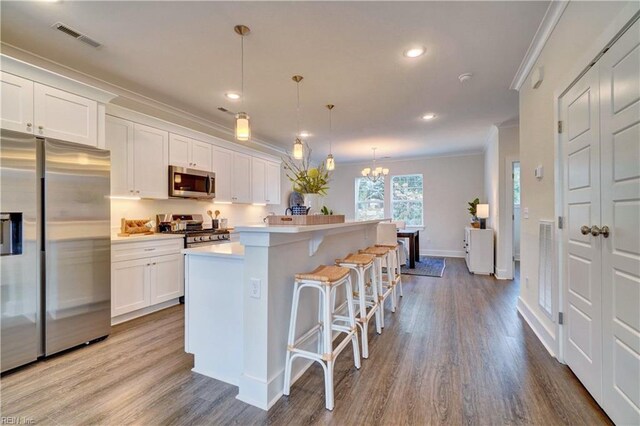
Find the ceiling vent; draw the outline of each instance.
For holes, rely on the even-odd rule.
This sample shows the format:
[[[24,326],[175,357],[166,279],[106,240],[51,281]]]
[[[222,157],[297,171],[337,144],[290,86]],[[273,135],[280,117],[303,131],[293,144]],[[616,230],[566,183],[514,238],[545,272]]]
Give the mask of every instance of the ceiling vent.
[[[227,109],[223,107],[218,107],[218,110],[225,113],[232,115],[236,115],[234,112],[230,111]]]
[[[54,28],[78,40],[95,48],[98,48],[102,46],[100,43],[85,35],[77,31],[62,23],[58,22],[52,26]]]

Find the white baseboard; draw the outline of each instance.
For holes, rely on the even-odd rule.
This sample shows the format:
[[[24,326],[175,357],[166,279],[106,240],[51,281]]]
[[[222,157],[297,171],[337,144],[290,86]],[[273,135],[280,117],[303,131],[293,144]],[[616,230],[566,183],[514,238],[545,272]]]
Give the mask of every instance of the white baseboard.
[[[427,249],[423,250],[420,250],[420,255],[423,256],[446,257],[461,258],[465,258],[465,252],[462,250],[442,250]]]
[[[520,297],[518,297],[517,308],[518,311],[545,347],[551,356],[557,358],[555,348],[558,346],[555,338],[544,326],[525,301]]]
[[[508,276],[507,271],[506,269],[500,269],[496,268],[495,273],[495,278],[501,280],[511,280],[514,278]]]

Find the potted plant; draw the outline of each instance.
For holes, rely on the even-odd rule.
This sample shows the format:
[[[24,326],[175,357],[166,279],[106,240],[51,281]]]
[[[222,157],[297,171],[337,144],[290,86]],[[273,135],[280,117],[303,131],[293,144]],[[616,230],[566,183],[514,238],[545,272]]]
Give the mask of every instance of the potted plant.
[[[306,206],[311,208],[310,213],[321,213],[320,209],[322,205],[321,198],[327,194],[329,178],[329,173],[326,169],[323,161],[318,167],[311,167],[311,149],[307,149],[307,154],[299,163],[290,156],[283,158],[284,167],[286,175],[292,184],[293,191],[299,192],[303,194]]]
[[[468,210],[469,212],[472,217],[471,225],[475,228],[479,228],[480,224],[478,219],[476,215],[477,213],[477,206],[480,202],[479,198],[476,198],[467,204],[469,205]]]

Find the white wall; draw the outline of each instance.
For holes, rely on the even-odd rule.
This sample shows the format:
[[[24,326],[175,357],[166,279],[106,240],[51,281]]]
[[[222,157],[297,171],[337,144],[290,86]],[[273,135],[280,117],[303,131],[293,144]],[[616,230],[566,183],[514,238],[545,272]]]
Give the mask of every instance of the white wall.
[[[570,2],[543,49],[533,69],[544,66],[544,80],[538,89],[532,89],[528,77],[520,91],[520,148],[521,170],[521,207],[529,209],[529,219],[522,217],[521,238],[521,271],[522,283],[519,308],[550,351],[555,354],[558,348],[556,323],[544,314],[538,303],[538,226],[541,219],[553,220],[555,216],[554,167],[556,156],[554,144],[556,129],[556,119],[553,112],[556,107],[556,94],[562,92],[595,55],[593,48],[602,49],[613,35],[610,26],[620,29],[638,8],[638,2]],[[543,165],[545,176],[540,181],[534,177],[534,168],[538,165]],[[585,58],[586,53],[593,54],[591,58]]]
[[[445,256],[463,256],[464,227],[469,225],[471,218],[467,211],[467,202],[477,197],[484,199],[483,179],[484,175],[483,153],[468,155],[424,158],[412,160],[403,160],[382,162],[378,165],[390,168],[390,175],[423,174],[424,214],[425,229],[421,232],[420,240],[421,252],[428,255]],[[359,163],[361,164],[338,164],[332,176],[329,193],[324,203],[336,213],[345,214],[349,220],[355,217],[355,178],[359,176],[362,168],[371,164]],[[390,178],[387,178],[385,184],[385,217],[390,217]]]

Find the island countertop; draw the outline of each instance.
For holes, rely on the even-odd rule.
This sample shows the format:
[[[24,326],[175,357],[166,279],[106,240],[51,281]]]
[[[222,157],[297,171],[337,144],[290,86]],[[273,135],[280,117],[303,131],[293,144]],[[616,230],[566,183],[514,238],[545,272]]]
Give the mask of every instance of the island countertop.
[[[244,246],[238,242],[229,242],[231,243],[226,243],[190,248],[182,250],[182,253],[187,255],[231,258],[242,259],[244,258]]]
[[[287,234],[319,231],[346,228],[375,224],[389,219],[375,219],[377,220],[355,221],[350,221],[342,223],[338,223],[317,225],[273,225],[259,224],[236,226],[235,231],[241,233],[282,233]]]

